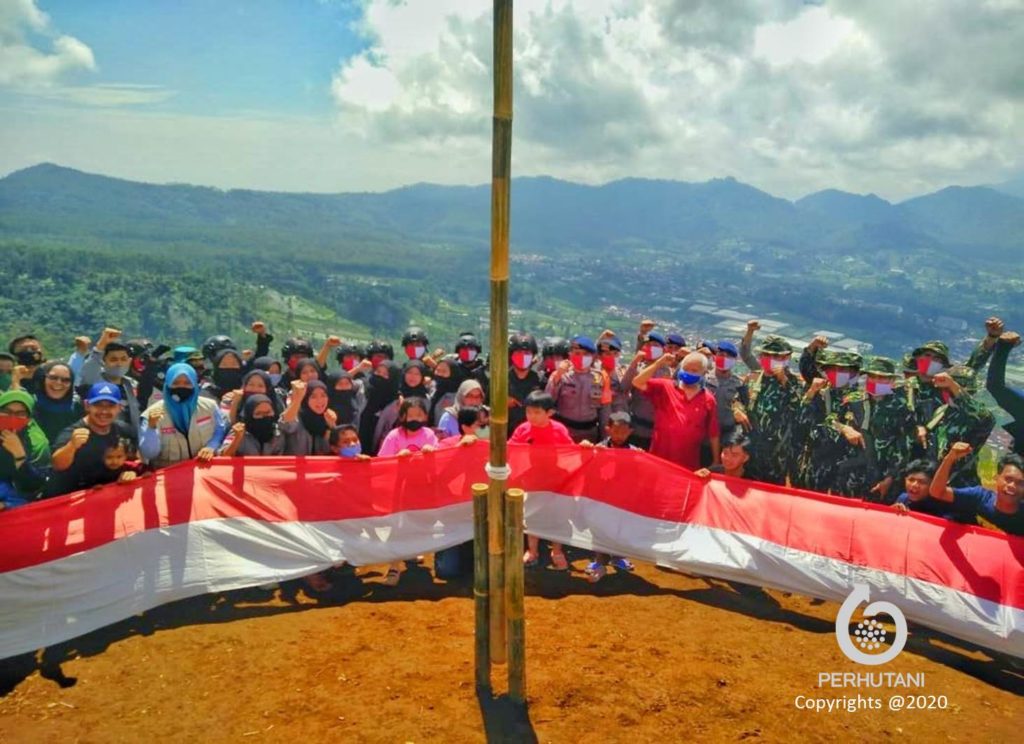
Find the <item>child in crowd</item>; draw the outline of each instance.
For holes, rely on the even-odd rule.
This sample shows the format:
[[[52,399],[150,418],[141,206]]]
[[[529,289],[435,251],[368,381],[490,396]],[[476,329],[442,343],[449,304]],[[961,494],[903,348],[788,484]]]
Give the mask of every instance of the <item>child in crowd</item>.
[[[560,445],[570,445],[574,443],[568,431],[567,427],[553,419],[555,404],[554,398],[549,394],[540,390],[529,393],[524,404],[526,421],[518,427],[509,440],[510,445],[520,443],[551,446]],[[528,548],[523,558],[524,565],[530,569],[539,566],[539,538],[533,535],[527,535]],[[559,571],[565,571],[569,568],[567,559],[560,544],[553,542],[550,544],[552,568]]]
[[[628,443],[634,432],[631,414],[627,411],[618,411],[610,414],[605,430],[606,437],[598,443],[598,447],[616,448],[642,451],[641,448]],[[618,571],[629,572],[634,570],[634,566],[627,558],[620,556],[612,557],[605,553],[595,552],[591,563],[587,566],[586,573],[588,580],[592,583],[598,583],[607,573],[607,566],[610,565]]]
[[[134,480],[141,474],[143,465],[138,459],[137,449],[131,439],[122,437],[104,451],[103,461],[108,473],[108,478],[97,483],[95,487],[114,482],[128,482]]]
[[[330,452],[344,459],[369,460],[370,456],[362,453],[358,430],[354,424],[343,424],[332,429],[329,435]]]
[[[712,474],[722,474],[736,478],[747,478],[747,464],[750,459],[750,439],[741,429],[736,428],[722,441],[721,464],[697,470],[694,474],[702,478],[707,478]]]
[[[395,455],[406,456],[416,452],[428,452],[436,449],[438,442],[437,436],[432,429],[428,427],[429,410],[427,401],[420,397],[411,397],[403,400],[399,407],[397,426],[384,437],[378,452],[379,457]]]
[[[461,407],[456,415],[460,433],[456,435],[446,437],[440,440],[437,448],[445,449],[457,446],[469,446],[478,441],[478,431],[481,426],[482,409],[475,406]]]
[[[430,452],[437,448],[438,442],[436,434],[428,426],[429,410],[427,401],[420,397],[404,398],[398,409],[398,425],[385,436],[378,453],[379,457],[394,455],[401,457],[409,456],[416,452]],[[398,586],[403,565],[403,561],[396,561],[390,565],[383,583],[388,586]]]

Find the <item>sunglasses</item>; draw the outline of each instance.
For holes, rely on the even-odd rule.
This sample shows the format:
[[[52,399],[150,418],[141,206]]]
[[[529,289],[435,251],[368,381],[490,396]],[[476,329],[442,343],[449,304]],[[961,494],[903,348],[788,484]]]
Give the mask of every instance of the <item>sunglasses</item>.
[[[50,375],[46,375],[45,379],[56,383],[67,384],[71,384],[73,378],[69,377]]]

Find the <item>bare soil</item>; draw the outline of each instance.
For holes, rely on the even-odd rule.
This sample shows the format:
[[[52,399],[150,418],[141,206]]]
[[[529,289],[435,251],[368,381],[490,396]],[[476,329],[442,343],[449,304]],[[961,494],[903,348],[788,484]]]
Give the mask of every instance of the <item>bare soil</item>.
[[[869,740],[1018,742],[1024,717],[1024,673],[1009,660],[913,626],[906,650],[883,670],[925,673],[925,689],[818,689],[818,672],[879,670],[856,665],[844,658],[833,636],[838,605],[676,573],[645,564],[591,586],[582,576],[587,557],[578,553],[570,575],[542,569],[527,574],[528,713],[521,716],[503,696],[479,698],[473,683],[473,608],[469,581],[444,582],[433,579],[428,564],[408,569],[397,588],[382,586],[384,566],[344,570],[334,575],[335,590],[318,598],[297,582],[272,592],[252,589],[180,601],[44,652],[0,662],[0,742],[292,741],[410,742],[542,741],[547,742],[804,741]],[[796,696],[831,698],[859,695],[883,698],[896,693],[946,696],[947,709],[814,712],[795,707]],[[505,689],[500,667],[494,688]]]

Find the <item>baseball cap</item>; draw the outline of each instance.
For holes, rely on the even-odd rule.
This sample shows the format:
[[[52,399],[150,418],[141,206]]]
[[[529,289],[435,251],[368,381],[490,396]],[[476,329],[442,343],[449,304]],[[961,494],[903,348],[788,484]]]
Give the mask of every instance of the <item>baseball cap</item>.
[[[118,386],[107,382],[100,382],[92,385],[89,390],[86,399],[86,403],[93,404],[100,402],[110,402],[120,404],[122,400],[121,392]]]
[[[620,423],[631,424],[631,416],[629,412],[625,411],[618,411],[610,414],[608,419],[611,424]]]

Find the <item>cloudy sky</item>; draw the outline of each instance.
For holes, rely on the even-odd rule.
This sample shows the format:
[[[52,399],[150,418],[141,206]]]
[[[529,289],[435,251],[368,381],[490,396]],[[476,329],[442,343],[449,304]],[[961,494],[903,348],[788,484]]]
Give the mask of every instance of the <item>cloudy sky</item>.
[[[1024,173],[1024,0],[515,0],[516,88],[513,167],[515,175],[545,174],[594,184],[630,176],[698,181],[729,175],[789,199],[829,187],[899,199],[947,186],[999,182]],[[475,184],[489,181],[491,3],[486,0],[0,0],[0,175],[44,160],[132,179],[291,191],[379,190],[420,181]]]

